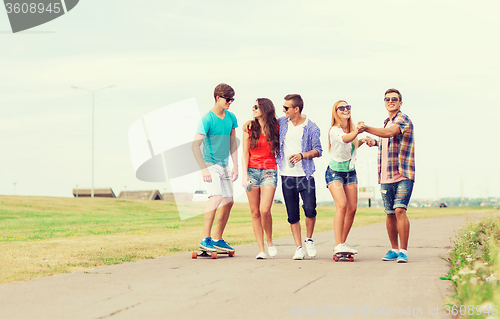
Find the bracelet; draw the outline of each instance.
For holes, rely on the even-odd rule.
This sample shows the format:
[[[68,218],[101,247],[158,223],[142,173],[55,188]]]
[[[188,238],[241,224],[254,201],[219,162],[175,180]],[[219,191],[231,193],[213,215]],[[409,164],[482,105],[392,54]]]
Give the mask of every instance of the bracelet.
[[[303,154],[302,153],[298,153],[301,155],[301,160],[304,159]]]

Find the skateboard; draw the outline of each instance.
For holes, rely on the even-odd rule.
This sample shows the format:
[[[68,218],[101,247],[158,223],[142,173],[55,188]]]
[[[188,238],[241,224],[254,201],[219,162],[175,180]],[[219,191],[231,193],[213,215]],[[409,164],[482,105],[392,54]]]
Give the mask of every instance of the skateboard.
[[[342,261],[347,261],[354,262],[354,254],[350,252],[338,252],[333,255],[333,259],[335,262]]]
[[[219,253],[220,254],[226,254],[230,257],[234,257],[235,253],[234,251],[229,252],[225,251],[218,250],[217,252],[214,252],[199,248],[199,251],[197,252],[192,252],[192,259],[196,259],[199,257],[211,257],[211,259],[217,259]]]

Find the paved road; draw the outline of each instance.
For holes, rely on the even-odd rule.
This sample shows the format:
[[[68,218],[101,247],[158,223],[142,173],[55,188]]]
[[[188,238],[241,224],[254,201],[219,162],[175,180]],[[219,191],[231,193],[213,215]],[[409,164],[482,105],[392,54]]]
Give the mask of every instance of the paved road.
[[[255,245],[238,246],[235,258],[223,257],[216,260],[206,259],[191,260],[190,253],[98,268],[88,273],[80,272],[37,279],[32,281],[13,283],[0,286],[0,318],[139,318],[249,318],[344,317],[367,318],[391,317],[410,318],[447,318],[443,313],[443,299],[449,292],[449,282],[439,280],[449,270],[443,258],[450,248],[450,238],[454,238],[456,229],[466,221],[464,216],[411,221],[409,263],[383,262],[381,258],[389,248],[384,224],[356,227],[351,230],[349,244],[359,251],[355,262],[333,262],[334,235],[332,231],[314,234],[318,254],[317,258],[300,261],[291,260],[294,250],[292,237],[275,240],[279,256],[265,260],[254,260],[259,248]]]

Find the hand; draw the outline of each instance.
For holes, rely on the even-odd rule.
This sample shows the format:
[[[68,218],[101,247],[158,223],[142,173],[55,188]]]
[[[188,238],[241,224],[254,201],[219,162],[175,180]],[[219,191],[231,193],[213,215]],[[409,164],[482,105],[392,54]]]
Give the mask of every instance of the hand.
[[[376,145],[376,141],[372,138],[369,136],[368,135],[365,139],[365,143],[370,147],[371,147]]]
[[[363,121],[359,121],[357,126],[358,134],[361,133],[365,132],[367,128],[367,127],[364,123]]]
[[[210,173],[208,169],[207,168],[203,168],[201,171],[202,173],[202,177],[204,182],[212,183],[210,182],[212,182],[212,178]]]
[[[236,181],[238,177],[239,173],[238,172],[238,167],[236,166],[234,166],[232,170],[232,182]]]
[[[244,174],[242,178],[242,184],[243,188],[245,188],[246,190],[248,178],[248,175]]]
[[[247,133],[250,129],[251,131],[251,122],[253,121],[248,121],[244,123],[242,127],[243,132]]]
[[[303,156],[299,153],[300,154],[295,154],[290,156],[289,158],[289,162],[295,165],[297,163],[303,159]]]

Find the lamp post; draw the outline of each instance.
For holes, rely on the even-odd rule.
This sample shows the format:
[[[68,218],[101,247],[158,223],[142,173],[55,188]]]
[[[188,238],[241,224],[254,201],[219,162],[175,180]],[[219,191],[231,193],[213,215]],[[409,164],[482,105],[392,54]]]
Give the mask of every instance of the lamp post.
[[[74,86],[71,86],[71,88],[83,90],[92,93],[92,181],[91,196],[93,199],[94,195],[94,93],[98,91],[104,90],[110,88],[115,87],[115,85],[111,85],[106,87],[95,90],[90,90]]]

